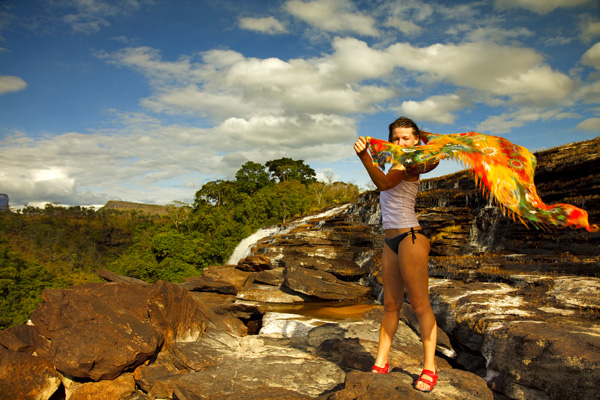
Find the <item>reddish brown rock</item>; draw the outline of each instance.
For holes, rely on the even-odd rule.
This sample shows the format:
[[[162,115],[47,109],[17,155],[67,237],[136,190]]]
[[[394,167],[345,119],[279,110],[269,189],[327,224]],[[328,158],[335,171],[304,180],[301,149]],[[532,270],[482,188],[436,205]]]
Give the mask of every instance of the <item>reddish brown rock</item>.
[[[8,328],[0,331],[0,345],[10,350],[22,352],[29,354],[33,354],[40,349],[46,352],[49,347],[49,343],[40,334],[38,328],[32,325],[24,324]]]
[[[181,287],[187,290],[216,292],[223,294],[236,294],[242,290],[249,282],[252,273],[240,270],[235,265],[225,265],[221,266],[213,266],[204,268],[202,276],[189,279],[182,283]]]
[[[31,316],[31,320],[45,338],[51,343],[47,351],[40,351],[39,355],[50,359],[59,372],[80,378],[88,378],[93,380],[114,379],[127,369],[137,366],[157,353],[164,340],[164,335],[148,318],[148,288],[133,284],[102,283],[83,285],[69,289],[59,289],[45,290],[42,295],[43,301]]]
[[[152,287],[147,300],[148,315],[153,325],[158,326],[164,337],[164,349],[170,349],[176,341],[181,342],[193,341],[198,339],[206,329],[206,310],[184,289],[178,285],[162,281],[159,281]]]
[[[91,382],[82,384],[77,386],[70,395],[69,400],[112,399],[130,399],[136,391],[135,381],[131,373],[125,373],[112,380],[105,380],[98,382]]]
[[[61,384],[60,377],[52,364],[48,361],[25,353],[8,350],[0,345],[0,399],[13,399],[17,400],[36,399],[49,399],[57,390]]]
[[[237,268],[243,271],[254,272],[258,272],[271,269],[273,268],[272,264],[270,259],[264,255],[261,254],[257,255],[252,255],[247,257],[243,259],[237,264]]]

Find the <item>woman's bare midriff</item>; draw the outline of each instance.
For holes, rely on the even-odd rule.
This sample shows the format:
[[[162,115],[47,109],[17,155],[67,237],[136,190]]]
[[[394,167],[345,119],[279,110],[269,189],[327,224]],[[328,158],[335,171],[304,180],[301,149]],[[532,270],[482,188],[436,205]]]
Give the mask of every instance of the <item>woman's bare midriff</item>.
[[[388,238],[392,238],[397,236],[403,233],[410,232],[411,228],[410,227],[408,228],[401,228],[389,229],[385,229],[385,236]],[[416,226],[412,228],[417,232],[421,230],[421,226]]]

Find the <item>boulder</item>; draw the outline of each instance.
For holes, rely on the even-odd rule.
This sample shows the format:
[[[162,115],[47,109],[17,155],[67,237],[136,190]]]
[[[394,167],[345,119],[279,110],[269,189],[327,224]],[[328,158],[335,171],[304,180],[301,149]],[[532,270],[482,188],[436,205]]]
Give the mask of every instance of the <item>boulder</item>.
[[[51,360],[58,371],[79,378],[86,378],[94,380],[113,379],[120,375],[124,370],[136,367],[156,354],[164,342],[165,336],[148,318],[148,301],[149,289],[143,286],[132,284],[100,283],[82,285],[68,289],[55,289],[45,290],[42,295],[43,302],[39,305],[31,316],[31,320],[43,337],[49,341],[49,349],[39,349],[39,355]]]
[[[48,359],[60,373],[77,378],[95,380],[114,379],[126,370],[132,369],[153,357],[163,348],[169,349],[175,342],[195,340],[206,330],[206,314],[210,314],[210,309],[203,308],[187,291],[177,285],[159,281],[151,286],[126,283],[97,283],[82,285],[68,289],[53,289],[44,291],[42,295],[44,302],[39,305],[31,316],[32,326],[24,326],[2,334],[0,339],[4,345]]]

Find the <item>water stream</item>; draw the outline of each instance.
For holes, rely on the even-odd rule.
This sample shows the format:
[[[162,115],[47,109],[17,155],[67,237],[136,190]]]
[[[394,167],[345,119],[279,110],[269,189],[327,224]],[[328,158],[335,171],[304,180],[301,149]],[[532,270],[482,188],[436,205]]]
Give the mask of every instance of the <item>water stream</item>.
[[[284,224],[262,228],[240,242],[228,260],[227,264],[234,265],[244,258],[250,255],[253,247],[262,239],[267,237],[286,233],[298,226],[309,221],[332,216],[339,214],[351,205],[350,204],[346,204],[331,209],[316,215],[312,215]]]

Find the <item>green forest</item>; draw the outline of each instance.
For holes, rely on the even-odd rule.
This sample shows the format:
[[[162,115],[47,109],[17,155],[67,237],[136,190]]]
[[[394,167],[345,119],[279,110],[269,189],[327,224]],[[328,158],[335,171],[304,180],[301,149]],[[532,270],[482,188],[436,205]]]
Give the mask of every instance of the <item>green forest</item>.
[[[24,323],[39,302],[42,289],[66,287],[103,280],[95,274],[100,268],[153,283],[158,280],[179,282],[188,277],[201,275],[204,267],[224,264],[240,241],[262,227],[288,222],[299,217],[312,214],[331,206],[354,201],[359,193],[358,187],[350,183],[317,181],[315,171],[301,160],[282,158],[262,164],[249,161],[238,170],[233,180],[219,180],[207,182],[196,192],[193,204],[175,202],[166,206],[167,214],[159,216],[137,211],[96,210],[79,206],[65,207],[48,204],[43,208],[26,207],[16,212],[0,212],[0,329]]]

